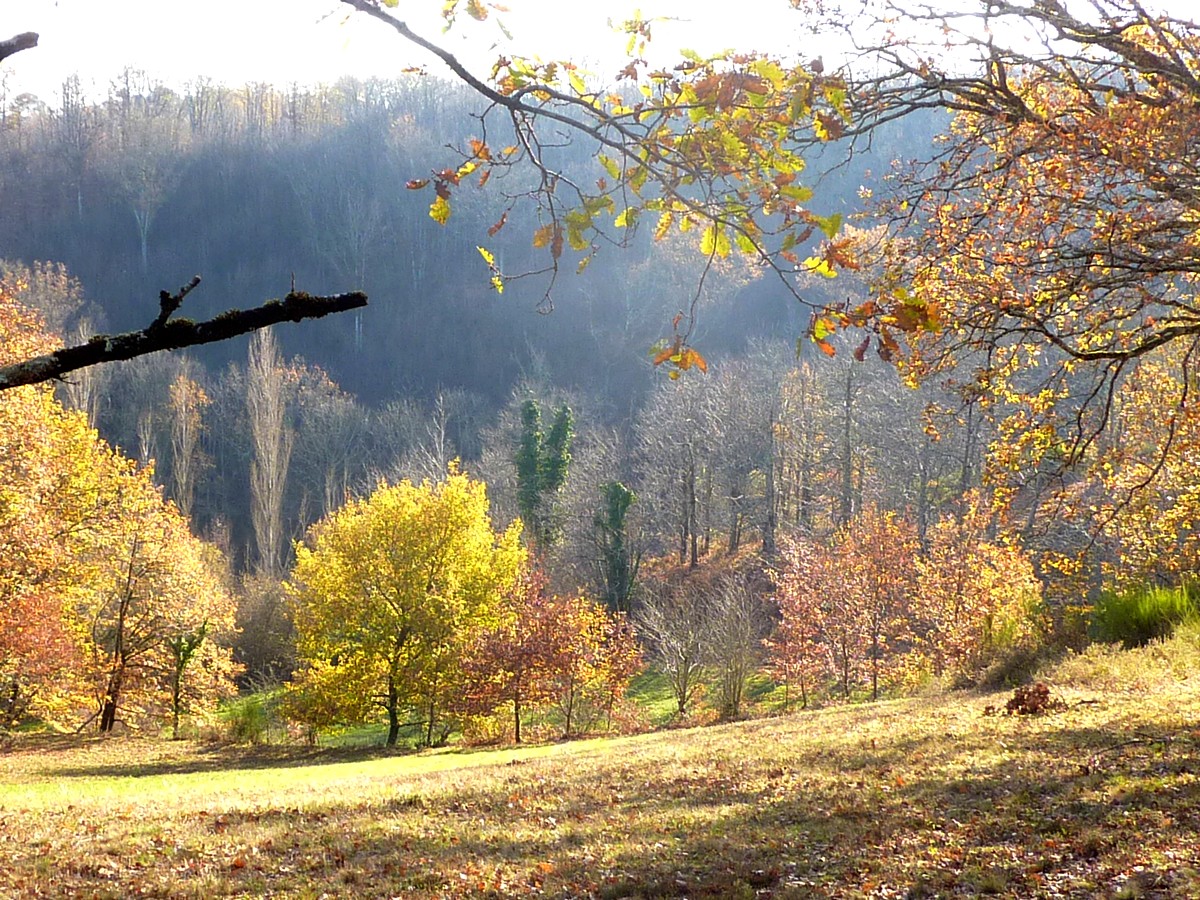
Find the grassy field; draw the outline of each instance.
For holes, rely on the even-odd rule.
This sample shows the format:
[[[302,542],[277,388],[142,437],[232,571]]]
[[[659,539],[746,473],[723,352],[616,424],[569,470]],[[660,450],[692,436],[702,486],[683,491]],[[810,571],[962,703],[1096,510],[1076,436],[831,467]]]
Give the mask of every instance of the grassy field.
[[[1061,707],[1035,717],[987,714],[1010,695],[954,694],[817,710],[729,725],[526,748],[394,755],[362,749],[241,748],[118,739],[24,739],[0,752],[0,897],[720,897],[1200,897],[1200,665],[1165,654],[1139,653],[1078,658],[1049,675]]]

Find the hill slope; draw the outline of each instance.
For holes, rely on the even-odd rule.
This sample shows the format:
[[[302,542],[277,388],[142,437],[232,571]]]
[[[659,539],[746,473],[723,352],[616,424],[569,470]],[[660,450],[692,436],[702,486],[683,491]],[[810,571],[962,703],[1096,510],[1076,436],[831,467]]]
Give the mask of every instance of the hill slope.
[[[1095,653],[1053,673],[1060,708],[1039,716],[988,715],[1010,696],[957,694],[820,710],[718,727],[531,748],[393,756],[357,751],[250,750],[118,740],[11,746],[0,758],[0,896],[197,897],[261,895],[296,897],[714,897],[1127,896],[1200,897],[1200,679],[1194,666],[1161,666],[1155,678],[1128,678]],[[1121,657],[1133,672],[1149,671],[1142,657]],[[1105,674],[1133,687],[1118,692],[1104,683]]]

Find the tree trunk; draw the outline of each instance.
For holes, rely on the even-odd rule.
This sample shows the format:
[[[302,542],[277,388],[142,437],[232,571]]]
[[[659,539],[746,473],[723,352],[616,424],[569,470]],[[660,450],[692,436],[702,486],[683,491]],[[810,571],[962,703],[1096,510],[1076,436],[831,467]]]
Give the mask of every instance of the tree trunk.
[[[177,670],[172,685],[172,740],[180,740],[180,716],[182,701],[182,672]]]
[[[522,742],[521,725],[521,701],[519,690],[514,693],[513,701],[514,717],[514,725],[515,743],[519,744]]]
[[[841,481],[841,487],[839,501],[838,524],[845,527],[850,521],[853,514],[853,500],[854,486],[852,433],[853,417],[854,381],[853,376],[854,370],[852,364],[847,364],[843,409],[843,430],[839,462]]]
[[[121,688],[122,674],[121,669],[118,668],[111,672],[104,696],[99,724],[99,731],[103,734],[109,734],[114,730],[118,708]]]
[[[394,675],[389,675],[388,684],[387,709],[389,725],[386,746],[391,747],[396,745],[400,728],[399,713],[399,698]]]
[[[878,701],[878,677],[879,657],[878,644],[872,646],[872,701]]]

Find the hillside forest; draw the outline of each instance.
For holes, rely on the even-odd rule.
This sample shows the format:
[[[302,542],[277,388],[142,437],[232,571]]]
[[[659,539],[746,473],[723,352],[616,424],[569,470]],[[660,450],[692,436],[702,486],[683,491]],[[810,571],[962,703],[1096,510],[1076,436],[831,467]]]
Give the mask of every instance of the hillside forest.
[[[1195,612],[1200,423],[1194,396],[1194,149],[1181,150],[1194,115],[1197,34],[1178,25],[1124,36],[1142,55],[1107,45],[1004,82],[996,100],[927,103],[883,79],[866,85],[904,114],[854,109],[848,82],[821,90],[844,124],[814,113],[818,139],[800,142],[779,190],[803,178],[806,232],[764,263],[757,225],[708,226],[701,249],[665,200],[628,203],[659,221],[607,244],[580,225],[567,251],[590,248],[581,273],[556,271],[564,236],[547,214],[545,168],[511,166],[485,186],[446,165],[485,166],[489,100],[463,81],[420,74],[319,86],[159,82],[132,67],[96,97],[70,74],[52,99],[0,92],[0,353],[4,362],[151,322],[158,293],[202,276],[182,311],[195,320],[292,292],[366,291],[365,309],[199,348],[82,370],[56,384],[0,393],[0,729],[135,730],[178,737],[212,733],[238,696],[260,698],[292,737],[315,741],[341,727],[373,725],[384,742],[511,741],[650,725],[626,691],[649,671],[665,688],[673,721],[735,719],[755,710],[882,698],[925,686],[1019,682],[1044,658],[1098,639],[1143,643]],[[555,137],[542,148],[563,184],[622,178],[587,141]],[[763,63],[731,57],[694,64],[700,75],[761,98],[772,77]],[[1120,94],[1102,90],[1168,45],[1191,85],[1161,73]],[[740,102],[692,96],[720,128]],[[1091,72],[1087,84],[1062,82],[1063,70]]]

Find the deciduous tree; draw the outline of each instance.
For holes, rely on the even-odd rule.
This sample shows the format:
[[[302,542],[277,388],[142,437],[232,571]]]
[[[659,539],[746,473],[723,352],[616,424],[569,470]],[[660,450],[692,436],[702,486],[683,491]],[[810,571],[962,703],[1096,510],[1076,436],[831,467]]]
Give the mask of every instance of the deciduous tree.
[[[425,709],[442,674],[437,667],[457,660],[458,642],[470,627],[484,626],[495,616],[502,596],[513,584],[524,555],[519,545],[519,524],[499,534],[491,526],[484,486],[453,470],[439,483],[380,485],[370,497],[354,500],[313,527],[298,552],[291,578],[300,669],[294,687],[308,697],[308,708],[321,710],[343,721],[367,721],[377,709],[387,714],[389,745],[396,744],[405,708],[422,708],[431,734],[433,710]]]
[[[947,673],[968,680],[978,678],[985,666],[1004,652],[1032,643],[1038,634],[1042,588],[1027,555],[1017,546],[988,539],[990,512],[980,503],[977,494],[963,498],[965,508],[961,514],[946,514],[930,529],[928,551],[917,560],[918,596],[916,607],[920,650],[930,655],[935,674]]]

